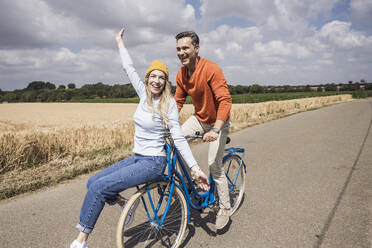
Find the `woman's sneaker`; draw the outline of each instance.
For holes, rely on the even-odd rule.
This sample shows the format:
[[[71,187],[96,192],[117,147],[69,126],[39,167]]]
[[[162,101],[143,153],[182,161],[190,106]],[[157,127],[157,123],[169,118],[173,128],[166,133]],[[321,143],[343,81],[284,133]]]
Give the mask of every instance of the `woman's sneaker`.
[[[71,243],[70,248],[89,248],[87,247],[85,242],[83,243],[78,242],[80,241],[75,240]]]
[[[131,209],[129,211],[124,223],[125,223],[126,226],[130,225],[133,221],[135,216],[135,211],[138,206],[139,202],[140,199],[137,199],[131,207]],[[127,198],[124,204],[120,206],[120,211],[122,212],[124,208],[128,201]]]

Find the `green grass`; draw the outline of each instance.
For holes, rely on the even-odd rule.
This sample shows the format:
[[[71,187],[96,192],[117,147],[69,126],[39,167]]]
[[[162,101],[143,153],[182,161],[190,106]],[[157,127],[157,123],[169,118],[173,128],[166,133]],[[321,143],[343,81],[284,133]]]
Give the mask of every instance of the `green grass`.
[[[135,98],[104,98],[86,99],[75,99],[68,101],[71,102],[90,103],[139,103],[139,98],[137,97],[133,97]]]
[[[355,98],[363,98],[372,97],[372,90],[360,90],[352,92],[352,97]]]
[[[270,101],[276,101],[287,100],[303,98],[315,97],[326,96],[334,95],[347,94],[351,94],[351,92],[347,92],[343,91],[345,92],[304,92],[282,93],[273,93],[251,94],[246,94],[232,95],[232,102],[235,103],[254,103]]]
[[[232,95],[232,103],[254,103],[270,101],[276,101],[296,99],[302,98],[317,97],[334,95],[347,94],[352,94],[354,98],[359,98],[372,97],[372,91],[370,90],[368,91],[343,91],[338,92],[334,91],[324,92],[304,92],[282,93],[270,93],[252,94],[250,93],[246,94]],[[68,102],[98,103],[139,103],[139,97],[135,97],[133,98],[111,98],[79,99],[74,99]],[[192,99],[188,96],[186,100],[186,104],[192,104]]]

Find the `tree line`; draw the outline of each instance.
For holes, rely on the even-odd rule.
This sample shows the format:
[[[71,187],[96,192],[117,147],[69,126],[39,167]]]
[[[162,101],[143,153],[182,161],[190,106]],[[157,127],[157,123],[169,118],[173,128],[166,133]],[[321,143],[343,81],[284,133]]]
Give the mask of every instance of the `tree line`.
[[[0,102],[49,102],[72,101],[76,101],[88,99],[103,98],[131,98],[137,96],[132,84],[116,84],[112,86],[100,82],[93,84],[87,84],[78,89],[74,83],[67,84],[67,88],[64,84],[57,87],[53,83],[41,81],[34,81],[29,83],[27,87],[23,89],[6,92],[0,91]]]
[[[130,98],[137,97],[135,90],[131,84],[123,84],[107,85],[101,82],[93,84],[86,84],[79,88],[73,83],[56,87],[56,85],[50,82],[38,81],[34,81],[29,83],[26,88],[12,91],[2,91],[0,88],[0,102],[53,102],[74,101],[78,101],[90,99],[119,98]],[[347,91],[372,90],[372,83],[366,83],[364,79],[359,82],[350,81],[347,83],[333,84],[335,83],[315,85],[295,86],[288,85],[278,86],[262,86],[258,84],[246,85],[228,85],[229,90],[231,95],[245,94],[249,93],[253,94],[264,93],[278,93],[301,92],[308,92],[315,91],[319,92],[330,91]],[[176,88],[173,84],[172,89],[173,94]]]

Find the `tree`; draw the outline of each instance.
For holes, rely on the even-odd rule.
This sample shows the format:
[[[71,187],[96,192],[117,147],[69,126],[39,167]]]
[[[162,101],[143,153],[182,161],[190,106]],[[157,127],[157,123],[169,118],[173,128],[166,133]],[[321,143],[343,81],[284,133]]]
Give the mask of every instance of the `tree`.
[[[337,90],[337,86],[333,83],[331,84],[326,84],[325,89],[325,91],[336,91]]]
[[[70,83],[67,85],[68,89],[75,89],[76,87],[77,86],[73,83]]]
[[[59,101],[63,101],[67,99],[67,95],[66,92],[68,91],[64,90],[59,90],[56,92],[55,99],[55,100]]]
[[[250,92],[248,91],[250,90],[246,89],[247,88],[241,85],[237,85],[236,87],[235,85],[235,90],[236,94],[242,94]]]
[[[26,89],[29,90],[34,90],[51,89],[56,89],[56,87],[53,83],[47,82],[46,83],[42,81],[34,81],[30,83],[29,84]]]
[[[263,87],[257,84],[253,84],[250,88],[250,93],[254,93],[254,94],[258,93],[262,93],[263,91]]]
[[[372,83],[366,83],[365,86],[365,90],[372,90]]]
[[[30,91],[23,91],[20,98],[20,101],[25,102],[35,102],[37,98],[37,93],[36,91],[32,91],[28,90]]]
[[[45,82],[41,81],[34,81],[30,83],[29,83],[26,89],[29,90],[40,90],[44,88]]]
[[[291,86],[289,85],[284,85],[283,88],[284,86],[283,91],[284,92],[292,92],[293,91]]]
[[[51,89],[52,90],[56,89],[56,87],[53,83],[47,82],[45,84],[45,88],[47,89]]]
[[[64,85],[59,85],[58,89],[66,89],[66,86]]]
[[[131,85],[133,84],[126,84],[125,87],[125,93],[124,97],[129,98],[136,97],[137,95],[137,94],[133,86]]]
[[[354,85],[353,90],[360,90],[360,83],[358,82],[357,81]]]
[[[66,92],[65,99],[67,100],[71,100],[73,96],[73,92],[68,90]]]
[[[9,92],[5,94],[3,98],[4,102],[5,101],[11,102],[16,101],[17,96],[16,95],[16,94],[12,92]]]
[[[40,92],[37,97],[37,101],[46,102],[48,99],[49,95],[49,91],[46,89],[45,89],[41,91]]]

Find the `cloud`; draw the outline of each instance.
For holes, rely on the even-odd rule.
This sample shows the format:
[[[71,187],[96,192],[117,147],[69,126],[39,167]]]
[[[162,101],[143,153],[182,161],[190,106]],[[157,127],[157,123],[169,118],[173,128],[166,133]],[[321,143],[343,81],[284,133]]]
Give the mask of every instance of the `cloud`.
[[[48,5],[42,1],[17,1],[5,0],[1,2],[0,23],[1,38],[0,39],[0,49],[33,48],[47,47],[56,44],[61,44],[69,38],[73,40],[77,36],[73,34],[78,32],[74,26],[74,18],[67,18],[61,14],[52,12]],[[67,30],[66,27],[70,27]]]
[[[175,78],[178,69],[181,65],[176,56],[174,35],[185,30],[196,30],[201,38],[200,55],[215,62],[221,66],[229,83],[291,84],[355,81],[363,78],[367,80],[372,77],[368,67],[372,62],[372,36],[371,32],[372,0],[351,0],[350,3],[339,0],[321,0],[317,1],[303,0],[237,0],[228,2],[220,0],[200,0],[200,9],[194,9],[193,1],[185,0],[164,0],[160,3],[149,0],[114,0],[110,1],[86,0],[75,1],[43,0],[18,1],[2,0],[0,6],[0,89],[24,88],[32,80],[40,80],[66,84],[72,82],[79,85],[101,81],[108,84],[129,82],[121,68],[115,41],[115,35],[122,26],[126,26],[125,41],[139,74],[143,75],[152,60],[157,59],[166,62],[169,68],[171,80]],[[196,13],[200,13],[197,20]]]
[[[78,1],[36,0],[23,2],[9,0],[5,0],[0,3],[0,64],[0,88],[5,89],[23,88],[33,80],[41,80],[61,82],[75,82],[79,85],[84,83],[102,81],[107,83],[118,82],[128,82],[127,78],[122,76],[118,54],[114,37],[123,25],[127,29],[125,39],[140,74],[144,72],[151,61],[156,58],[171,62],[173,70],[178,66],[175,53],[175,42],[174,35],[179,31],[195,28],[195,11],[193,7],[183,1],[163,0],[162,4],[149,0],[129,1],[115,0],[111,1],[85,0]]]
[[[362,47],[364,46],[367,47],[372,44],[372,36],[367,37],[360,32],[355,31],[351,30],[351,23],[337,21],[333,21],[323,26],[318,35],[317,35],[319,39],[323,39],[323,42],[328,43],[328,45],[333,47],[337,49],[337,48],[342,49],[350,49]]]
[[[57,84],[67,84],[72,82],[80,85],[83,83],[95,83],[101,81],[106,82],[107,78],[116,79],[120,79],[120,65],[117,54],[111,50],[97,49],[87,49],[82,50],[78,53],[74,53],[67,48],[61,48],[57,50],[40,49],[24,50],[17,50],[1,51],[0,54],[2,58],[0,65],[0,79],[2,83],[12,79],[8,75],[17,75],[17,79],[18,84],[12,85],[12,88],[25,88],[25,84],[35,80],[49,81]]]
[[[351,0],[350,2],[351,16],[353,22],[358,28],[363,29],[369,29],[370,33],[371,32],[372,24],[372,1],[370,0]]]
[[[266,19],[267,14],[274,8],[273,2],[268,0],[257,1],[253,0],[239,1],[210,0],[201,0],[201,15],[204,21],[211,21],[227,16],[233,15],[237,16],[242,17],[252,22],[257,23],[264,23]]]
[[[149,0],[129,1],[131,0],[121,1],[117,0],[107,1],[91,0],[69,1],[50,0],[46,1],[40,0],[22,1],[2,0],[0,18],[1,27],[0,49],[25,48],[36,48],[56,46],[70,46],[76,48],[88,46],[104,46],[108,47],[112,45],[112,36],[120,27],[125,26],[132,29],[134,34],[132,44],[151,43],[153,39],[166,34],[175,33],[182,29],[193,28],[195,24],[194,10],[191,5],[184,5],[184,1],[163,0],[162,4]]]

